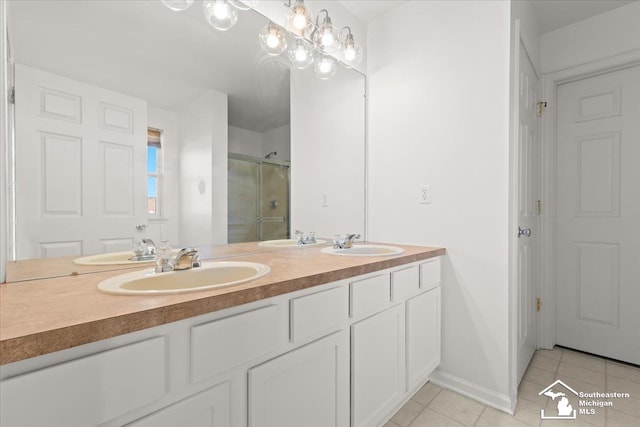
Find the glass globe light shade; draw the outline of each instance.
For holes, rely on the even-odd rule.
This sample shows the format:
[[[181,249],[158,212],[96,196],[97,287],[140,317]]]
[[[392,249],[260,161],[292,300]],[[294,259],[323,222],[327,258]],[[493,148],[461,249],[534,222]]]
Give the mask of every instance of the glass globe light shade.
[[[236,8],[232,6],[227,0],[205,0],[203,3],[204,14],[207,21],[210,25],[219,30],[224,31],[228,30],[236,24],[238,17],[238,12]]]
[[[252,9],[256,6],[259,0],[246,0],[242,1],[238,0],[229,0],[229,3],[235,7],[239,10],[243,10],[244,11]]]
[[[259,35],[260,45],[267,54],[274,56],[280,55],[287,48],[287,43],[284,30],[272,22],[269,22],[261,31]]]
[[[162,3],[170,9],[174,11],[183,11],[187,9],[193,4],[193,0],[162,0]]]
[[[310,9],[304,5],[304,0],[296,0],[293,6],[289,9],[285,18],[285,28],[297,37],[304,37],[312,30],[312,15]]]
[[[293,45],[289,48],[288,52],[288,56],[293,66],[298,69],[306,69],[313,63],[314,59],[314,54],[312,46],[307,42],[302,39],[297,39]]]
[[[317,77],[323,80],[329,79],[335,75],[337,70],[337,63],[336,59],[330,56],[326,55],[320,55],[314,62],[314,71]]]
[[[340,58],[347,68],[352,68],[358,66],[362,62],[363,56],[363,49],[359,44],[355,42],[352,34],[348,34],[345,40],[340,47]]]
[[[313,41],[316,47],[324,53],[335,53],[338,49],[338,33],[336,28],[331,22],[330,18],[327,17],[315,32],[313,36]]]

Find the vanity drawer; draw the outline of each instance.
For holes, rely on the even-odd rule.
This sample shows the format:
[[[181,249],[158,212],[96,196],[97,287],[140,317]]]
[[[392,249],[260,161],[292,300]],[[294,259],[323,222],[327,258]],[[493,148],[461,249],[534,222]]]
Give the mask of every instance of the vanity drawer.
[[[348,317],[348,297],[346,287],[339,287],[292,299],[290,302],[290,338],[292,342],[299,342],[308,338],[319,334],[323,332],[330,332],[338,328]]]
[[[420,265],[420,274],[421,290],[427,290],[432,289],[440,284],[441,276],[441,267],[440,258],[434,258],[430,260],[421,264]]]
[[[391,297],[394,302],[401,301],[419,292],[420,288],[420,269],[416,266],[415,266],[397,271],[391,272]]]
[[[279,343],[278,324],[278,308],[274,304],[262,308],[191,327],[191,382],[197,382],[212,377],[274,351]]]
[[[2,401],[0,416],[0,426],[50,426],[81,427],[98,425],[155,401],[164,396],[167,389],[167,369],[165,361],[166,341],[164,337],[158,337],[60,364],[5,380],[0,385],[0,397]]]
[[[390,303],[390,274],[381,275],[350,283],[350,311],[351,317],[356,317],[361,315],[370,313],[383,308]]]

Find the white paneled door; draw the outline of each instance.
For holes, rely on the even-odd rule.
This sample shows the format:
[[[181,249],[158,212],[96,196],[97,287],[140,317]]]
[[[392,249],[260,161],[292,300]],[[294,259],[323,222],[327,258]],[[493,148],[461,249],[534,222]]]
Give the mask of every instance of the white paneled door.
[[[537,264],[538,260],[537,253],[539,237],[539,216],[537,208],[538,193],[540,148],[538,113],[538,78],[524,48],[521,44],[519,67],[519,110],[517,202],[518,210],[518,230],[514,230],[518,235],[517,278],[517,307],[518,382],[521,380],[537,346],[537,323],[536,304],[538,271]]]
[[[146,101],[134,98],[36,69],[16,64],[16,122],[15,126],[16,154],[16,238],[18,259],[69,256],[131,249],[134,238],[142,237],[135,225],[146,223],[146,160],[147,108]]]
[[[557,94],[557,207],[556,266],[556,342],[561,345],[633,363],[640,364],[640,65],[560,85]]]

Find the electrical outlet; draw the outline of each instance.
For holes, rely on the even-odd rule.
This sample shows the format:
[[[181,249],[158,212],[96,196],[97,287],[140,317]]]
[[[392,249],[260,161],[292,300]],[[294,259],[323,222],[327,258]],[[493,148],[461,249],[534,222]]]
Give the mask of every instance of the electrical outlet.
[[[431,185],[420,185],[419,188],[419,203],[422,204],[430,204],[432,201],[432,192]]]
[[[324,207],[328,207],[329,205],[328,206],[327,194],[323,194],[322,201],[322,205],[320,206]]]

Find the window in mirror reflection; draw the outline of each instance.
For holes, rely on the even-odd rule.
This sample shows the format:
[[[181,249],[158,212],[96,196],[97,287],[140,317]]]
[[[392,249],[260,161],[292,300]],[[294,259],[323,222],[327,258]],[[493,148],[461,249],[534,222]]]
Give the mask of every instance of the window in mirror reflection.
[[[161,202],[162,155],[161,149],[162,131],[158,129],[149,128],[147,135],[147,164],[146,168],[147,180],[147,207],[149,216],[159,217],[161,214],[160,210]]]

